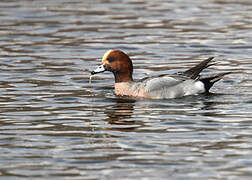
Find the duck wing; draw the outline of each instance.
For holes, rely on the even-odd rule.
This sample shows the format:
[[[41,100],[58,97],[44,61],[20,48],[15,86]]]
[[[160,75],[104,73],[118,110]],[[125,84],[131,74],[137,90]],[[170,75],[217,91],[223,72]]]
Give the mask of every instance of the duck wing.
[[[215,58],[213,57],[211,57],[209,58],[205,60],[204,60],[195,66],[183,72],[179,72],[174,74],[176,75],[189,77],[191,79],[197,79],[199,76],[200,72],[208,67],[217,64],[215,63],[208,64]]]
[[[178,85],[180,83],[184,81],[185,80],[178,79],[180,78],[173,77],[169,75],[164,75],[160,76],[152,77],[146,79],[143,81],[145,88],[147,91],[148,92],[149,92],[162,89],[167,88]]]

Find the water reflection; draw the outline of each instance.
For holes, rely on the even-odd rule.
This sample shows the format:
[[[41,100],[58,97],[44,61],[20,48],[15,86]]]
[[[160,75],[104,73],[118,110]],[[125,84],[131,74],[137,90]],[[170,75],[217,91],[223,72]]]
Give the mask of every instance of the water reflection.
[[[183,120],[182,116],[199,116],[214,117],[214,118],[222,116],[220,112],[220,106],[223,106],[235,104],[236,103],[229,100],[228,99],[233,95],[229,94],[210,93],[174,99],[154,100],[149,100],[133,99],[125,97],[107,98],[106,101],[116,103],[105,108],[104,112],[107,116],[106,119],[110,124],[125,125],[132,125],[140,123],[135,121],[135,117],[139,114],[149,116],[149,118],[155,118],[156,114],[160,118],[165,117],[169,117],[167,120],[173,120],[171,117],[175,117]],[[225,99],[228,100],[223,101]]]
[[[134,103],[137,101],[133,99],[120,98],[121,97],[112,99],[109,100],[116,104],[106,108],[104,112],[105,113],[107,117],[106,121],[111,124],[130,125],[134,124],[136,122],[133,120],[129,120],[134,113]]]
[[[251,179],[251,173],[252,116],[251,67],[251,35],[252,3],[248,0],[239,1],[217,0],[194,1],[172,0],[168,2],[163,0],[151,1],[152,0],[134,1],[92,0],[79,1],[63,0],[59,1],[7,0],[0,2],[0,160],[0,178],[8,179],[142,179],[183,179]],[[169,100],[139,100],[115,96],[113,92],[113,76],[109,73],[94,77],[91,86],[88,82],[90,71],[100,63],[102,55],[109,49],[121,49],[130,55],[134,63],[134,74],[137,80],[147,76],[171,73],[187,69],[201,60],[214,56],[218,63],[207,72],[231,71],[234,72],[212,88],[213,94]]]

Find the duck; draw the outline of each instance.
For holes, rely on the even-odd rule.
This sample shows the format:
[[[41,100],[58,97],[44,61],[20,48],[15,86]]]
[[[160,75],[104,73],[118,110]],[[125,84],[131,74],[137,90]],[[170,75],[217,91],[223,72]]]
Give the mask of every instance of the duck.
[[[100,65],[91,72],[91,76],[92,75],[108,71],[113,73],[115,81],[114,86],[114,91],[117,96],[126,96],[135,98],[154,99],[167,99],[184,97],[185,96],[196,95],[204,93],[208,93],[213,84],[222,79],[226,75],[231,72],[223,72],[209,75],[205,77],[201,77],[200,74],[202,71],[208,67],[217,64],[210,62],[215,58],[213,57],[209,58],[200,62],[200,63],[185,71],[178,72],[171,74],[163,74],[156,76],[150,77],[146,77],[142,79],[138,80],[133,80],[133,65],[132,61],[128,55],[120,50],[112,49],[107,51],[104,55],[102,59],[102,64]]]

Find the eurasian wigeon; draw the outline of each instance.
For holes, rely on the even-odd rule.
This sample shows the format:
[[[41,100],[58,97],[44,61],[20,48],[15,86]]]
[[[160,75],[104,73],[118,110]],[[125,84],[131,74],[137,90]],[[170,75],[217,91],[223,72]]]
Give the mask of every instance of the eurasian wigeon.
[[[91,72],[92,75],[106,71],[110,71],[114,74],[115,82],[115,94],[121,96],[128,96],[140,98],[160,99],[181,97],[190,95],[194,95],[203,93],[207,93],[214,83],[220,80],[225,75],[231,73],[229,72],[220,73],[203,78],[200,78],[199,73],[204,69],[214,64],[215,63],[210,64],[210,61],[214,58],[212,57],[207,59],[195,66],[186,71],[173,74],[169,75],[161,75],[153,77],[149,77],[136,81],[134,81],[132,77],[133,71],[133,65],[131,60],[128,55],[123,52],[119,50],[108,50],[104,55],[102,59],[102,65],[98,66],[95,70]]]

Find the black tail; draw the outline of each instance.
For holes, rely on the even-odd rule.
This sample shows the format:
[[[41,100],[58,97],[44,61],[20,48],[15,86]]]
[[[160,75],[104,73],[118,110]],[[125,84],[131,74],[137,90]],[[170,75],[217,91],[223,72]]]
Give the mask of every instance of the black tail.
[[[184,72],[182,72],[182,74],[192,79],[196,79],[199,75],[202,70],[210,66],[215,65],[215,63],[209,64],[210,61],[214,59],[214,57],[211,57],[201,62],[195,66]]]
[[[214,83],[222,79],[223,77],[224,76],[231,73],[232,72],[223,72],[225,73],[220,73],[211,75],[207,77],[200,79],[201,82],[203,82],[207,93],[208,91],[209,93],[209,89],[213,86]]]

